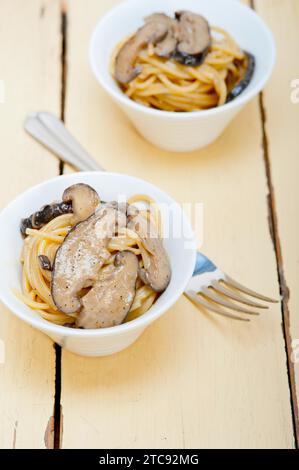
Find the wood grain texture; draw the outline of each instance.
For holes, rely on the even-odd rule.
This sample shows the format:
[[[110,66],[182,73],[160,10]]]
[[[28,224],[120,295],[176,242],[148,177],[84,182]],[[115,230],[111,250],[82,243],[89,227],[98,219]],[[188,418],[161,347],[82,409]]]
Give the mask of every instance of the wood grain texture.
[[[280,305],[274,306],[250,324],[242,324],[219,318],[207,312],[201,312],[186,299],[182,297],[167,314],[148,329],[138,341],[126,351],[107,358],[82,358],[63,351],[62,360],[62,403],[64,419],[63,447],[105,448],[241,447],[292,448],[294,443],[285,347],[281,326]],[[68,73],[65,117],[68,127],[106,169],[129,173],[149,180],[168,192],[179,201],[204,204],[204,243],[201,249],[230,274],[245,284],[274,297],[279,296],[275,254],[267,223],[267,185],[263,160],[262,137],[258,100],[253,101],[235,120],[219,140],[207,149],[189,154],[176,155],[156,149],[139,137],[125,117],[98,86],[88,66],[87,53],[89,37],[99,17],[116,2],[89,0],[83,2],[72,0],[68,5]]]
[[[0,20],[0,78],[5,84],[5,102],[0,104],[1,135],[0,144],[1,158],[0,189],[0,204],[1,208],[13,198],[29,187],[58,174],[57,161],[31,140],[23,131],[23,122],[27,113],[39,109],[48,109],[57,113],[59,109],[60,91],[60,70],[59,61],[60,45],[59,22],[59,2],[55,0],[47,1],[35,0],[31,2],[2,0]],[[53,411],[54,378],[55,357],[52,342],[40,333],[26,325],[15,317],[1,305],[0,310],[0,338],[5,344],[6,355],[4,364],[0,364],[0,448],[45,448],[44,437],[47,423]],[[24,208],[24,214],[31,208]]]
[[[299,92],[295,90],[293,81],[297,79],[297,90],[299,90],[299,63],[297,59],[299,43],[299,4],[297,0],[271,0],[266,2],[262,0],[255,0],[255,8],[273,30],[277,47],[277,64],[271,81],[264,91],[263,98],[266,115],[265,129],[268,141],[268,152],[270,176],[274,194],[273,209],[276,215],[278,254],[278,261],[282,279],[283,307],[286,320],[286,333],[289,343],[290,367],[290,378],[293,387],[294,405],[294,415],[296,422],[299,446],[299,428],[298,413],[299,391],[299,293],[298,289],[299,269],[299,251],[298,247],[299,231],[298,215],[299,197],[298,175],[299,171],[298,146],[299,98]],[[296,351],[292,352],[292,342]]]

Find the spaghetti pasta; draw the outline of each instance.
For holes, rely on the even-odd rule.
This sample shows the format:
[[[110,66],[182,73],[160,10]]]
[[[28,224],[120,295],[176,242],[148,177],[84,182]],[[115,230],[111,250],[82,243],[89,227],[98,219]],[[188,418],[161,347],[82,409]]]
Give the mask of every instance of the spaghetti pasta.
[[[23,302],[46,320],[59,325],[73,326],[76,320],[76,314],[66,314],[59,311],[54,303],[51,292],[51,272],[43,269],[39,261],[39,256],[47,256],[52,266],[57,251],[66,236],[74,225],[72,214],[65,214],[57,217],[46,224],[39,230],[27,228],[24,243],[21,254],[22,270],[22,292],[15,291],[15,295]],[[113,262],[116,254],[121,251],[128,250],[137,255],[140,267],[146,266],[148,254],[146,248],[136,232],[127,228],[123,228],[109,241],[108,248],[109,256],[101,269],[106,270]],[[130,321],[145,313],[155,301],[158,295],[153,289],[138,279],[138,283],[135,296],[129,313],[125,321]],[[135,195],[127,201],[131,204],[143,202],[148,207],[142,211],[153,218],[160,231],[160,218],[159,211],[155,203],[151,198],[141,195]]]

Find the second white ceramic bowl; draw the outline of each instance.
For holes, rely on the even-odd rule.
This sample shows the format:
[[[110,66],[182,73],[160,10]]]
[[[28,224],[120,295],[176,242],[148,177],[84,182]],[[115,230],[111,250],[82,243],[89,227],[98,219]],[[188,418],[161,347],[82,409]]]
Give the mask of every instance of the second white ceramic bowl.
[[[90,44],[89,56],[92,69],[98,81],[115,102],[120,106],[130,119],[140,134],[153,144],[164,149],[178,152],[189,151],[206,146],[217,138],[245,104],[262,90],[272,71],[275,61],[275,45],[271,32],[259,16],[252,10],[236,0],[163,0],[153,0],[149,1],[141,0],[126,0],[106,14],[100,21],[93,32]],[[120,89],[110,73],[111,55],[117,44],[143,24],[143,18],[154,12],[162,11],[172,16],[176,10],[190,10],[204,15],[212,25],[223,27],[235,38],[241,48],[254,54],[256,59],[256,68],[252,81],[246,90],[232,102],[217,108],[189,113],[173,113],[147,108],[127,98]]]
[[[141,179],[122,174],[103,172],[81,172],[57,177],[36,186],[28,190],[8,205],[0,214],[0,273],[0,300],[16,315],[24,321],[46,334],[63,347],[77,354],[89,356],[100,356],[112,354],[126,348],[138,338],[147,326],[163,314],[173,305],[183,292],[193,272],[196,252],[193,233],[188,220],[183,213],[181,207],[165,193],[153,185]],[[169,256],[172,270],[172,275],[170,283],[166,290],[157,300],[148,312],[133,321],[114,327],[96,330],[74,329],[56,325],[45,320],[15,297],[12,289],[21,289],[21,270],[20,255],[23,242],[20,234],[19,227],[21,218],[26,217],[48,203],[60,199],[65,188],[79,182],[88,184],[97,190],[103,200],[117,200],[119,196],[129,197],[135,194],[146,194],[161,204],[162,224],[165,230],[164,245]]]

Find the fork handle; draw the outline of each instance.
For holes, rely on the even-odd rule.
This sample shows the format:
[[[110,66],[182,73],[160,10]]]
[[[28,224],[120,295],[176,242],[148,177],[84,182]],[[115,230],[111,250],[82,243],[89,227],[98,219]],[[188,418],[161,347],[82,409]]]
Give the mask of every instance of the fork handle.
[[[64,123],[51,113],[45,112],[39,112],[37,113],[31,114],[26,118],[24,126],[25,130],[40,143],[46,147],[59,157],[63,161],[82,171],[105,171],[88,153],[69,132],[64,125]]]

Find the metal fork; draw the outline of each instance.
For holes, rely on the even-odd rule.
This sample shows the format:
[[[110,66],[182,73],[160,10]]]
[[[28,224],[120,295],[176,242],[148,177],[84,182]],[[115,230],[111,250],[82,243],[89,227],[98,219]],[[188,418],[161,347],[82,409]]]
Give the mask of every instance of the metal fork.
[[[249,318],[232,313],[231,310],[250,315],[259,315],[258,311],[244,307],[244,305],[258,309],[265,309],[269,307],[250,299],[252,297],[267,302],[275,303],[277,301],[247,288],[234,280],[222,271],[211,261],[204,255],[198,252],[194,272],[185,291],[185,295],[197,305],[223,316],[242,321],[249,321]],[[47,112],[39,112],[31,114],[26,118],[24,127],[26,131],[40,143],[45,146],[65,162],[82,171],[105,171],[83,148],[69,132],[65,127],[62,121],[53,115]]]

